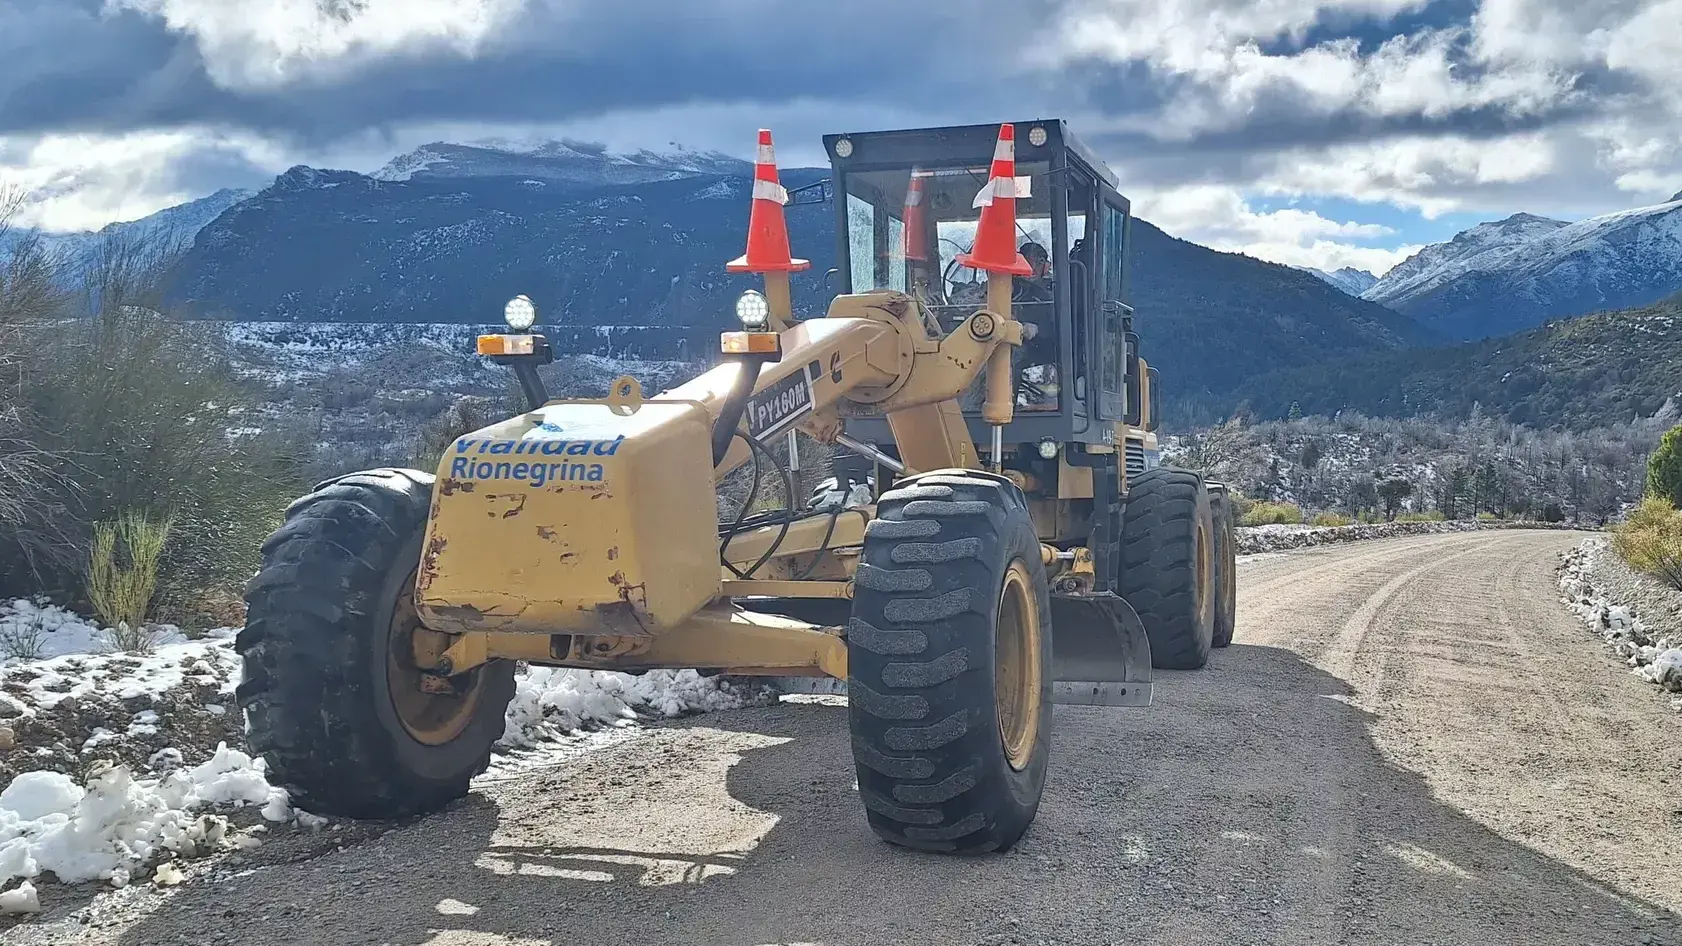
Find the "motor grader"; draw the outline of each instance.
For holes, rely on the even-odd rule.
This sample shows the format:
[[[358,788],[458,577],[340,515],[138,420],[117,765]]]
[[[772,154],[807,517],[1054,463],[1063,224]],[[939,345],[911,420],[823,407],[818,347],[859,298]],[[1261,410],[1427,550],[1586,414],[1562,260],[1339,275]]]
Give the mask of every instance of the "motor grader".
[[[1194,474],[1153,464],[1156,374],[1141,356],[1127,296],[1129,207],[1112,173],[1057,121],[826,136],[838,224],[838,293],[820,317],[794,316],[789,277],[807,266],[791,256],[769,132],[762,132],[746,255],[726,268],[765,277],[736,306],[743,330],[723,333],[716,367],[654,397],[623,377],[600,400],[551,399],[537,367],[553,359],[525,296],[508,304],[509,333],[480,336],[479,352],[514,369],[528,405],[524,412],[455,440],[433,474],[385,468],[333,478],[291,506],[247,592],[249,619],[237,642],[246,670],[239,692],[251,744],[301,806],[323,814],[384,819],[432,811],[465,793],[502,734],[517,663],[631,672],[670,667],[741,676],[845,680],[858,791],[869,826],[885,841],[924,850],[967,853],[1008,849],[1034,820],[1046,776],[1055,703],[1136,707],[1150,704],[1153,668],[1197,669],[1232,630],[1232,542],[1223,493]],[[791,474],[798,434],[837,452],[832,487],[797,503]],[[718,485],[734,471],[752,466],[751,489],[736,515],[719,515]],[[782,509],[765,509],[769,484],[781,484]]]

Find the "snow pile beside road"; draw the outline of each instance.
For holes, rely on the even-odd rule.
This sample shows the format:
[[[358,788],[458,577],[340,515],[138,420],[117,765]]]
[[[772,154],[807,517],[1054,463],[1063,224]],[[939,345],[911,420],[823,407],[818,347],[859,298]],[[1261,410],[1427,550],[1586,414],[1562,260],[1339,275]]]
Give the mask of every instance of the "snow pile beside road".
[[[0,628],[24,628],[46,642],[39,659],[10,658],[0,662],[0,839],[0,888],[47,873],[61,882],[104,880],[121,887],[159,865],[155,883],[179,882],[173,861],[256,843],[261,824],[246,831],[230,825],[229,814],[245,809],[235,820],[319,827],[325,820],[291,808],[286,792],[267,781],[264,763],[248,754],[235,691],[243,671],[231,627],[191,641],[169,627],[149,654],[110,653],[105,631],[61,609],[28,601],[0,605]],[[499,750],[512,756],[585,731],[763,702],[770,692],[758,683],[682,670],[640,674],[520,667]],[[0,913],[39,910],[37,887],[28,883],[0,891]]]
[[[127,766],[97,766],[84,785],[61,773],[37,770],[16,776],[0,795],[0,885],[17,878],[33,879],[47,871],[66,884],[101,879],[121,888],[159,860],[191,858],[230,848],[255,846],[255,837],[232,829],[226,816],[198,812],[214,806],[255,807],[268,822],[319,821],[290,807],[285,791],[268,785],[261,760],[222,745],[207,762],[152,778],[136,778]],[[14,897],[25,907],[33,896]]]
[[[1458,520],[1452,521],[1401,522],[1330,527],[1295,526],[1279,526],[1237,527],[1234,531],[1237,554],[1251,554],[1295,549],[1334,543],[1393,537],[1499,529],[1567,529],[1573,527],[1562,524],[1525,521],[1501,521]]]
[[[739,708],[767,700],[765,688],[720,677],[705,677],[693,670],[656,670],[637,676],[622,673],[538,667],[525,668],[516,678],[516,693],[507,710],[507,728],[499,744],[509,748],[527,748],[597,726],[626,726],[645,716],[673,717],[714,710]]]
[[[1634,674],[1673,693],[1682,693],[1682,594],[1665,588],[1631,571],[1611,550],[1608,539],[1591,537],[1563,555],[1559,581],[1563,601],[1631,667]],[[1630,604],[1639,598],[1646,618],[1638,617]],[[1672,701],[1674,707],[1682,711],[1682,697]]]

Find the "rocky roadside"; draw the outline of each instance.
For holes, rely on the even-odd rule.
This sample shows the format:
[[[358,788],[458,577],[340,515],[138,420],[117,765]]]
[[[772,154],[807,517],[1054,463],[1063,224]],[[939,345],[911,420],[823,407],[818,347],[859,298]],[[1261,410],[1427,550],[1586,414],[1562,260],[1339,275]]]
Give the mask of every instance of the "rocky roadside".
[[[1611,650],[1631,668],[1631,672],[1672,694],[1682,694],[1682,593],[1630,568],[1611,548],[1607,538],[1594,536],[1562,555],[1559,582],[1563,602],[1581,617],[1589,629],[1605,640]],[[1671,698],[1672,707],[1682,712],[1682,695]]]
[[[1457,520],[1453,521],[1401,522],[1330,527],[1272,526],[1239,527],[1234,531],[1237,554],[1253,554],[1289,550],[1336,543],[1395,537],[1501,529],[1531,529],[1564,530],[1580,528],[1571,524],[1522,521]]]

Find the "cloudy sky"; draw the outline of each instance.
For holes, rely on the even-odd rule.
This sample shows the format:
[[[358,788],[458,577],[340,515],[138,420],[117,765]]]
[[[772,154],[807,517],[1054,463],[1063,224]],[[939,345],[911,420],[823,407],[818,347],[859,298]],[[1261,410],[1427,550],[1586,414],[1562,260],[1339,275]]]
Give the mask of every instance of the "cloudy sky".
[[[819,163],[821,133],[1061,114],[1113,164],[1140,214],[1179,236],[1285,263],[1384,270],[1417,248],[1476,222],[1523,211],[1571,219],[1661,201],[1682,188],[1682,0],[835,0],[94,0],[0,0],[0,181],[30,190],[25,222],[56,230],[95,228],[230,186],[257,186],[295,163],[369,170],[426,141],[503,136],[575,136],[623,148],[679,145],[748,154],[759,125],[775,128],[783,164]]]

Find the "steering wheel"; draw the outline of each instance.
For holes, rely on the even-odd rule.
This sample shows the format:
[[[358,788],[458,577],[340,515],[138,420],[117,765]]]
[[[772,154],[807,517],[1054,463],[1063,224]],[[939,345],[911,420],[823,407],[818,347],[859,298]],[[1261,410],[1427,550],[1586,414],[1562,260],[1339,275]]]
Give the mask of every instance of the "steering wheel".
[[[962,283],[954,278],[954,271],[962,266],[956,258],[958,254],[954,254],[954,258],[945,267],[942,274],[943,282],[952,286],[965,285],[976,286],[980,281],[980,270],[970,269],[970,279]],[[1019,278],[1012,282],[1012,303],[1022,303],[1026,299],[1027,288],[1025,280]],[[961,250],[961,254],[967,254],[971,252],[971,248],[962,247],[954,241],[948,240],[942,240]]]

